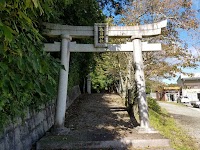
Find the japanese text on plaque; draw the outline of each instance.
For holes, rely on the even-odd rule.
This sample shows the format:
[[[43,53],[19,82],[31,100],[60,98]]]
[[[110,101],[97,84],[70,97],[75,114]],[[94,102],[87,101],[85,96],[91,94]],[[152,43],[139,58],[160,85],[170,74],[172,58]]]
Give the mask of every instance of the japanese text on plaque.
[[[105,27],[98,27],[98,43],[101,43],[102,44],[106,42],[105,39]]]

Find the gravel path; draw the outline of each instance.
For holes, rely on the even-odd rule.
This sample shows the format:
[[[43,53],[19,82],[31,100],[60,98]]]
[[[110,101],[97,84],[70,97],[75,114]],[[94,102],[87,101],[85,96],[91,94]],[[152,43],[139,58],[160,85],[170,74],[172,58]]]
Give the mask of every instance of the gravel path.
[[[159,105],[164,108],[173,116],[176,121],[184,130],[188,132],[188,134],[196,140],[200,150],[200,110],[199,108],[195,108],[183,106],[176,105],[172,103],[159,102]]]
[[[41,149],[89,149],[87,148],[104,149],[134,150],[138,149],[139,150],[145,149],[152,150],[172,150],[172,148],[168,147],[168,140],[159,133],[138,133],[138,131],[131,121],[125,106],[124,102],[120,96],[115,94],[85,94],[78,98],[69,108],[66,113],[65,127],[69,129],[65,134],[65,132],[57,134],[49,134],[44,137],[37,143],[37,147]]]
[[[162,139],[163,137],[158,134],[138,134],[132,123],[128,114],[125,107],[124,102],[119,95],[113,94],[93,94],[89,95],[85,95],[82,100],[78,101],[72,105],[71,109],[69,109],[66,113],[66,118],[65,127],[70,128],[73,135],[76,132],[84,132],[97,134],[101,133],[106,134],[108,134],[108,138],[109,140],[114,139],[116,139],[124,137],[131,137],[135,139],[145,139],[145,138],[149,139],[153,138],[158,139]],[[101,140],[101,138],[97,140]]]
[[[70,128],[69,136],[78,137],[80,141],[111,141],[124,138],[130,140],[150,140],[155,139],[153,140],[160,139],[158,140],[166,139],[158,133],[148,133],[140,134],[137,130],[133,125],[127,112],[124,102],[119,95],[113,94],[92,94],[90,95],[86,95],[74,103],[66,113],[66,118],[65,127]],[[166,150],[169,149],[171,150],[171,148],[166,148]],[[127,149],[129,148],[131,147],[127,147]],[[160,149],[162,148],[157,148]]]

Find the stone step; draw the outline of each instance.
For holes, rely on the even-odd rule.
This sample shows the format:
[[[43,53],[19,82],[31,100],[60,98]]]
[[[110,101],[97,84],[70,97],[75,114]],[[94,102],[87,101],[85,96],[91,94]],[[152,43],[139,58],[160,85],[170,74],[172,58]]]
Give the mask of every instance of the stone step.
[[[76,141],[74,138],[70,139],[69,136],[45,136],[47,137],[43,137],[37,144],[37,150],[47,150],[52,149],[50,150],[57,149],[102,149],[120,149],[120,150],[132,148],[144,149],[148,148],[149,149],[155,149],[160,150],[158,149],[169,150],[170,148],[170,143],[168,139],[138,139],[124,138],[111,140],[99,141]]]

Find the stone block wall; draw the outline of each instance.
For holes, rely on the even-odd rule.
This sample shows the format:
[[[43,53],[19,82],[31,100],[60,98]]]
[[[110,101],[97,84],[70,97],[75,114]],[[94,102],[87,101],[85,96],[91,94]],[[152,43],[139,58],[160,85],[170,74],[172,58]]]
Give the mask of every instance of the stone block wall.
[[[4,130],[0,135],[0,150],[26,150],[31,149],[32,145],[33,144],[44,135],[46,131],[50,129],[54,123],[55,106],[55,102],[53,102],[45,106],[38,112],[32,111],[27,111],[26,115],[23,122],[21,118],[18,118],[16,122],[11,124],[6,128]]]
[[[25,117],[23,121],[19,117],[15,123],[10,123],[10,125],[5,128],[0,134],[0,150],[30,150],[33,144],[37,142],[45,133],[47,131],[52,127],[54,123],[55,107],[55,100],[50,103],[44,106],[43,105],[41,109],[39,112],[33,111],[28,110]],[[75,86],[68,95],[67,108],[71,105],[76,98],[81,94],[79,86]]]

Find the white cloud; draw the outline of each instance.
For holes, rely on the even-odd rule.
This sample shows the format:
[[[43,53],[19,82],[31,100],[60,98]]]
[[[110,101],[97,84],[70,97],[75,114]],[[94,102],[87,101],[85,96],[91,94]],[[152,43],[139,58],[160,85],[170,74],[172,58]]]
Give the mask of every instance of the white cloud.
[[[200,56],[200,52],[198,48],[193,46],[192,46],[188,48],[189,52],[195,57],[196,57]]]

